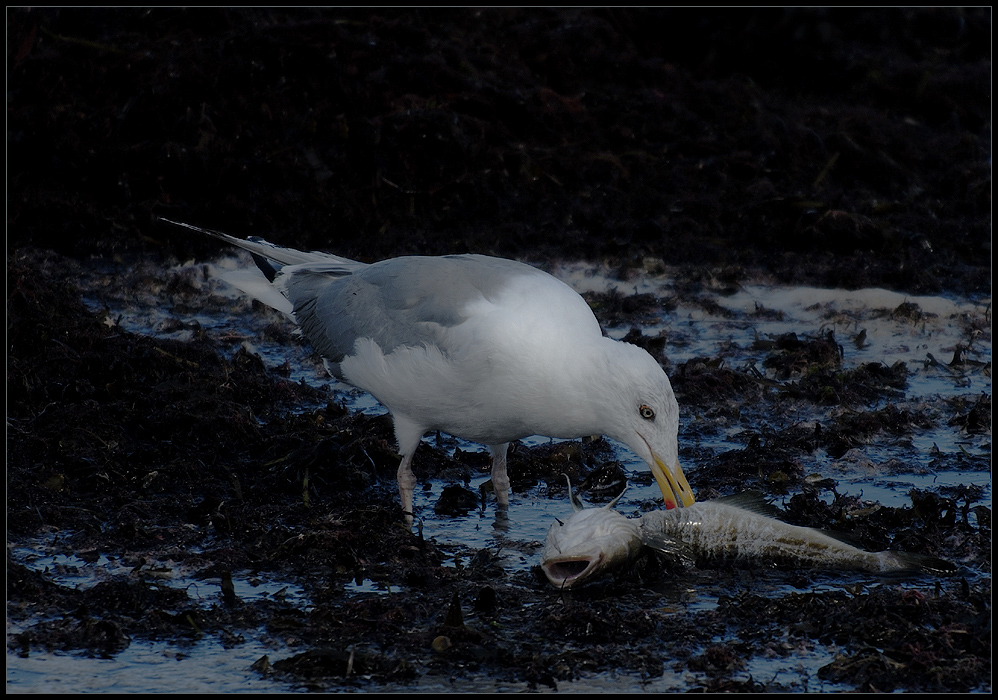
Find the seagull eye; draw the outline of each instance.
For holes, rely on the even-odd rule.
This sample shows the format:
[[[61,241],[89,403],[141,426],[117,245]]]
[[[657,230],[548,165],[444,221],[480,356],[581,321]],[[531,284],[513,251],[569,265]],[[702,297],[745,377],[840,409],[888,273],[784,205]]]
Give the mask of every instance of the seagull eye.
[[[639,408],[639,412],[642,418],[649,420],[653,420],[655,417],[655,413],[653,409],[647,405],[642,404]]]

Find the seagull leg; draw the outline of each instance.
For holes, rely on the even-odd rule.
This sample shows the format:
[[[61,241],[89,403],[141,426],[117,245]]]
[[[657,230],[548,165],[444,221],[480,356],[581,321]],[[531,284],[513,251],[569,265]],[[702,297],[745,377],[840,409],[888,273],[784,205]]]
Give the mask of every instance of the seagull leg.
[[[413,500],[416,480],[411,468],[412,459],[420,443],[425,427],[403,415],[393,414],[393,421],[400,454],[402,458],[397,473],[397,478],[402,507],[408,528],[412,526],[414,518]]]
[[[508,443],[503,443],[499,445],[490,445],[489,449],[492,456],[491,473],[491,478],[494,491],[496,495],[498,507],[501,511],[508,509],[509,503],[509,497],[510,481],[507,472],[507,457]]]
[[[397,478],[402,507],[406,520],[407,527],[412,527],[414,514],[413,507],[414,490],[416,484],[416,480],[411,468],[411,464],[413,453],[414,452],[410,451],[402,457],[397,474]]]

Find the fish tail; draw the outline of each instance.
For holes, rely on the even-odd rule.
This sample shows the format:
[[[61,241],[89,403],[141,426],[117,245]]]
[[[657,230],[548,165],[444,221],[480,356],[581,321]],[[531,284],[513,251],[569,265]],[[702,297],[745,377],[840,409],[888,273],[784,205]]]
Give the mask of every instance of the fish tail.
[[[899,570],[920,571],[941,574],[950,574],[957,571],[958,567],[951,562],[929,555],[915,553],[893,552],[880,552],[881,561],[885,570]]]

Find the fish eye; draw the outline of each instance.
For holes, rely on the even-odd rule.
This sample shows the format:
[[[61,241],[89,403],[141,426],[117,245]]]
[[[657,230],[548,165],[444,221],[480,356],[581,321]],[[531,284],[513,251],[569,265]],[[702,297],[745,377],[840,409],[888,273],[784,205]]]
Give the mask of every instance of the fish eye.
[[[646,404],[642,404],[639,408],[639,413],[641,417],[647,420],[654,420],[655,416],[654,410]]]

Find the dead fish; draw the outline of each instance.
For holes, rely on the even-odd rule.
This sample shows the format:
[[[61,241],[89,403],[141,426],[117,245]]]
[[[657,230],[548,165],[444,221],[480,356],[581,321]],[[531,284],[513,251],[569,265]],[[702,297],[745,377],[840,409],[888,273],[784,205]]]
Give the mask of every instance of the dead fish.
[[[918,570],[939,573],[951,573],[958,568],[952,563],[927,555],[890,551],[870,552],[850,544],[837,535],[813,528],[790,525],[777,518],[779,511],[758,493],[747,493],[708,501],[698,502],[682,509],[651,511],[640,518],[639,531],[642,543],[663,553],[689,560],[722,559],[775,563],[819,569],[858,570],[881,573]]]
[[[542,556],[541,568],[551,584],[558,588],[569,588],[598,577],[627,563],[642,551],[642,543],[637,520],[627,518],[613,509],[623,492],[603,508],[585,508],[573,493],[570,481],[567,476],[569,497],[575,512],[563,522],[559,520],[549,528]]]

